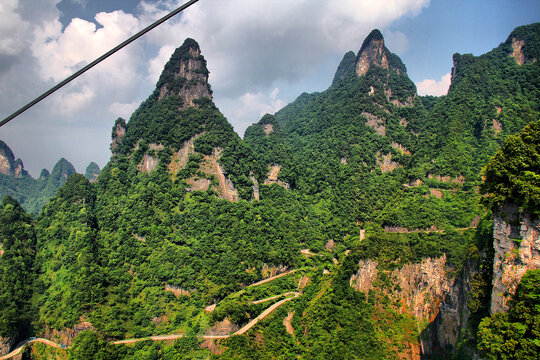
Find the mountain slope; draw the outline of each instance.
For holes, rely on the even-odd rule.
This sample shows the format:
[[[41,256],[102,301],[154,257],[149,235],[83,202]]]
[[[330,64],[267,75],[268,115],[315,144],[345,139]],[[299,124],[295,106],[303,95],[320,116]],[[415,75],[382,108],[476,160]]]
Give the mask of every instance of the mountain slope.
[[[111,159],[94,183],[74,174],[29,227],[37,233],[36,278],[32,301],[37,312],[30,314],[35,332],[69,345],[83,328],[97,333],[82,333],[76,340],[76,354],[82,356],[86,345],[96,353],[108,341],[106,353],[119,359],[211,357],[217,359],[329,358],[414,359],[431,356],[473,357],[478,323],[488,314],[494,259],[492,215],[481,206],[478,175],[483,160],[506,135],[523,125],[538,106],[533,101],[537,79],[528,77],[537,71],[534,42],[537,24],[516,30],[509,41],[483,57],[457,56],[453,83],[448,96],[437,99],[419,97],[402,61],[385,47],[382,35],[376,29],[367,37],[357,55],[346,54],[328,91],[302,95],[274,116],[268,114],[247,129],[243,141],[212,102],[206,65],[197,43],[189,38],[174,52],[152,94],[128,120],[117,119],[112,130]],[[496,100],[504,105],[499,115],[509,117],[499,133],[476,127]],[[185,334],[172,345],[142,340],[150,335]],[[526,166],[517,179],[523,190],[537,177],[533,166]],[[257,318],[257,324],[243,335],[227,337]],[[110,343],[131,337],[141,340],[136,346]],[[497,166],[486,169],[488,184],[498,177]],[[513,81],[517,94],[504,90]],[[493,90],[481,90],[483,84],[493,84]],[[477,159],[466,156],[481,151]]]

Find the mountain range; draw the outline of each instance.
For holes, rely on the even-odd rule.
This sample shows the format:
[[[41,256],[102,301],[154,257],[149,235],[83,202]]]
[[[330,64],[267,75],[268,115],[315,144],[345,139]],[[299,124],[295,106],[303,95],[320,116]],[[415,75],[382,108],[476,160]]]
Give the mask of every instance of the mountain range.
[[[171,56],[153,92],[128,119],[116,119],[111,132],[111,161],[100,171],[96,164],[89,166],[86,176],[69,174],[67,160],[60,161],[48,178],[30,179],[5,143],[0,143],[3,189],[8,195],[0,207],[0,330],[2,353],[8,354],[19,340],[35,335],[69,347],[68,351],[36,343],[26,347],[22,357],[65,359],[431,359],[507,358],[533,359],[539,353],[540,210],[540,102],[540,23],[517,27],[500,46],[481,56],[454,54],[451,85],[446,97],[419,97],[402,61],[386,47],[382,33],[373,29],[356,53],[346,52],[327,91],[302,95],[274,115],[266,114],[240,137],[213,102],[207,65],[197,41],[188,38]],[[22,179],[41,186],[57,175],[66,178],[37,216],[29,216],[19,204],[33,204],[15,190]],[[24,209],[36,214],[34,204]]]

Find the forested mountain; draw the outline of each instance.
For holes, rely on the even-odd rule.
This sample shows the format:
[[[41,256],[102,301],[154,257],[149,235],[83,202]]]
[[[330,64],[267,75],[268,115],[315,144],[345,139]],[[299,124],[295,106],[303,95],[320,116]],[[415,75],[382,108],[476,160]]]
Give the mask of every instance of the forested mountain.
[[[538,243],[539,148],[538,113],[540,23],[517,28],[501,46],[482,56],[456,55],[449,93],[441,98],[419,97],[402,61],[386,47],[378,29],[369,34],[357,54],[346,53],[329,88],[325,92],[300,95],[294,103],[248,127],[242,140],[213,103],[206,62],[196,41],[188,38],[171,56],[153,92],[127,121],[118,118],[112,127],[111,159],[96,179],[99,168],[89,166],[86,177],[74,173],[34,220],[23,212],[14,200],[6,196],[0,209],[3,250],[0,271],[7,296],[0,317],[3,352],[29,332],[71,346],[69,359],[370,359],[471,358],[480,352],[487,358],[497,358],[501,335],[516,341],[521,359],[532,359],[538,350],[538,277],[534,269],[540,266]],[[68,353],[39,344],[30,346],[24,357],[65,359]],[[17,262],[17,271],[24,275],[14,281],[8,277],[17,253],[24,260]],[[176,334],[174,344],[145,337]],[[122,339],[145,339],[133,345],[122,343]],[[495,303],[503,315],[490,315]],[[514,334],[503,331],[507,325],[516,330]]]
[[[0,140],[0,196],[3,197],[9,195],[18,201],[26,211],[32,214],[37,215],[44,205],[55,195],[57,190],[66,183],[69,176],[75,172],[73,165],[63,158],[56,163],[51,173],[46,169],[42,170],[38,179],[31,177],[25,169],[21,159],[16,160],[10,148],[4,142]]]

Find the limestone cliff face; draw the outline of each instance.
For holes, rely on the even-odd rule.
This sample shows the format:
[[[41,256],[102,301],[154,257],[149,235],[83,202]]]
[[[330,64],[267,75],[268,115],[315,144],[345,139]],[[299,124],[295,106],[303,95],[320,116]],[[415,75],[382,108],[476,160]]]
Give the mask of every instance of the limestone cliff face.
[[[164,146],[161,144],[149,144],[149,151],[143,155],[142,162],[137,165],[137,169],[142,172],[147,174],[154,170],[158,166],[159,162],[159,158],[156,156],[158,152],[163,150]]]
[[[357,75],[362,76],[366,74],[370,67],[374,65],[387,70],[391,70],[401,74],[406,72],[405,67],[399,58],[388,50],[385,46],[384,38],[379,30],[375,29],[368,36],[364,41],[360,50],[356,58],[356,62],[355,66]]]
[[[69,346],[72,345],[74,340],[80,332],[88,330],[95,330],[94,326],[88,322],[81,321],[80,323],[68,329],[58,330],[49,328],[45,328],[44,332],[41,337]]]
[[[493,217],[494,243],[495,256],[493,266],[493,287],[491,301],[491,313],[508,310],[508,301],[512,298],[523,275],[529,270],[540,269],[540,219],[532,219],[530,215],[523,213],[519,213],[517,206],[508,204],[502,207],[499,212],[494,213]]]
[[[366,74],[372,64],[388,70],[389,66],[388,57],[387,59],[383,36],[379,30],[374,29],[365,40],[358,54],[356,62],[356,72],[358,76],[362,76]]]
[[[7,338],[0,337],[0,356],[8,354],[13,347],[14,347],[16,343],[16,339],[15,337],[11,337]]]
[[[14,175],[14,167],[15,159],[13,153],[7,144],[0,140],[0,173],[7,175]]]
[[[126,132],[126,123],[124,119],[120,118],[118,118],[115,122],[114,126],[113,126],[111,138],[112,139],[111,144],[111,151],[113,155],[117,153],[117,151],[121,145],[122,143],[122,139],[124,136]]]
[[[360,261],[358,272],[350,278],[350,284],[357,290],[367,294],[370,290],[381,293],[389,297],[392,303],[395,303],[398,311],[413,315],[417,320],[420,327],[429,324],[423,331],[418,344],[411,344],[411,351],[402,357],[406,359],[420,359],[420,355],[441,354],[450,353],[454,351],[462,328],[466,327],[468,312],[466,308],[469,280],[476,271],[473,265],[467,265],[460,276],[453,275],[448,269],[446,255],[438,258],[427,258],[418,263],[409,263],[393,271],[379,270],[379,264],[375,261],[369,259]],[[391,288],[379,287],[378,280],[383,274],[391,280]]]
[[[7,144],[0,140],[0,173],[6,175],[14,176],[18,178],[29,176],[28,172],[24,168],[23,161],[19,158],[15,160],[14,154]]]
[[[99,167],[95,162],[91,162],[87,167],[85,171],[85,176],[91,183],[96,182],[101,172],[101,171]]]
[[[192,39],[186,39],[183,45],[177,49],[167,64],[158,82],[157,87],[159,94],[159,100],[172,95],[179,96],[183,99],[183,104],[182,108],[193,107],[197,107],[196,100],[204,98],[212,99],[211,90],[208,81],[209,72],[207,68],[205,59],[202,55],[198,43]]]

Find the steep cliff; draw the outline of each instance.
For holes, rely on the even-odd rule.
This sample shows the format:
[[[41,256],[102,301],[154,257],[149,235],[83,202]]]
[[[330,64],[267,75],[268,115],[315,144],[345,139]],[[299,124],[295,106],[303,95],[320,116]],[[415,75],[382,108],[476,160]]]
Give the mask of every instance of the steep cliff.
[[[14,171],[14,164],[15,158],[13,153],[9,147],[6,143],[0,140],[0,173],[7,175],[13,175]]]
[[[367,37],[364,41],[357,56],[355,66],[357,76],[362,76],[366,75],[370,67],[374,65],[384,69],[393,71],[399,74],[407,72],[405,66],[400,59],[396,55],[391,53],[385,46],[384,39],[379,30],[374,29]]]
[[[209,72],[206,66],[206,61],[202,55],[198,44],[195,40],[188,38],[173,54],[165,67],[157,84],[157,89],[159,93],[159,100],[169,96],[179,96],[183,102],[182,108],[193,107],[197,107],[196,101],[205,98],[212,99],[212,92],[208,83],[208,78]]]
[[[540,269],[540,220],[526,213],[520,213],[516,205],[507,204],[493,215],[494,243],[495,256],[493,266],[493,286],[491,302],[491,313],[508,310],[508,303],[512,298],[521,279],[528,270]]]
[[[472,264],[468,264],[461,273],[455,274],[452,268],[447,266],[447,259],[444,255],[438,258],[425,258],[419,263],[409,263],[399,268],[392,270],[379,270],[378,262],[369,259],[360,261],[358,271],[350,278],[350,285],[358,291],[377,297],[389,297],[391,306],[401,313],[407,313],[413,316],[417,323],[417,327],[421,332],[417,343],[412,343],[408,355],[401,358],[412,359],[419,359],[423,356],[435,354],[452,354],[455,350],[461,331],[467,326],[468,316],[467,302],[470,290],[469,281],[478,269]]]

